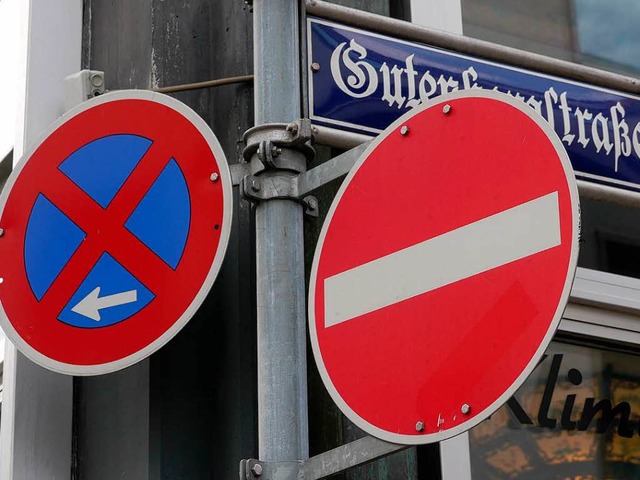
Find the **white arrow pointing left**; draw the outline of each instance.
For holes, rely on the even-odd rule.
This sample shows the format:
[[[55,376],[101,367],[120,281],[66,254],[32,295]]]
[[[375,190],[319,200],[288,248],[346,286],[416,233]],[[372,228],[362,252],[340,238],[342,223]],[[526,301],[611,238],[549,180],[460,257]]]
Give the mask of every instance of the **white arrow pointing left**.
[[[96,287],[70,310],[74,312],[97,321],[101,320],[99,310],[107,308],[131,303],[137,301],[137,290],[132,290],[101,297],[99,296],[101,287]]]

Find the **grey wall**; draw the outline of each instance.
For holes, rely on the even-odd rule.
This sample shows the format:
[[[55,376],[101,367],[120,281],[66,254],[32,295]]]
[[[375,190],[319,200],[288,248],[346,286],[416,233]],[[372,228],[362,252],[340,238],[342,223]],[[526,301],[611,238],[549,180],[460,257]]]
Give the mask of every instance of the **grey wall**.
[[[190,323],[166,346],[143,363],[109,376],[75,379],[74,425],[75,439],[74,478],[94,480],[111,479],[189,480],[237,478],[239,459],[256,457],[256,352],[252,214],[249,203],[238,200],[236,193],[233,231],[223,269],[210,295]],[[104,71],[108,89],[160,87],[252,73],[252,14],[243,0],[85,0],[83,66]],[[252,86],[245,84],[185,92],[174,96],[189,105],[210,124],[231,164],[241,156],[243,132],[252,125]],[[311,361],[309,365],[310,433],[311,455],[316,454],[362,435],[340,413],[327,394]],[[347,474],[348,479],[416,479],[421,464],[421,471],[433,470],[430,450],[411,449]],[[407,0],[342,0],[343,4],[386,15],[408,15]],[[305,247],[310,258],[321,223],[317,220],[305,219]],[[326,212],[337,185],[333,184],[319,194]],[[327,160],[332,152],[321,149],[318,161]],[[439,478],[439,470],[420,477]]]
[[[256,456],[255,332],[252,253],[251,208],[245,201],[238,201],[236,192],[233,230],[223,268],[209,296],[189,324],[165,347],[142,363],[111,375],[75,379],[74,425],[75,437],[75,479],[187,479],[236,478],[239,459]],[[85,68],[104,70],[108,90],[173,85],[246,74],[252,72],[251,15],[247,6],[240,0],[199,0],[183,1],[143,0],[84,0],[83,64]],[[186,92],[174,96],[190,106],[210,124],[231,164],[236,162],[242,150],[241,135],[252,123],[252,88],[250,83]]]

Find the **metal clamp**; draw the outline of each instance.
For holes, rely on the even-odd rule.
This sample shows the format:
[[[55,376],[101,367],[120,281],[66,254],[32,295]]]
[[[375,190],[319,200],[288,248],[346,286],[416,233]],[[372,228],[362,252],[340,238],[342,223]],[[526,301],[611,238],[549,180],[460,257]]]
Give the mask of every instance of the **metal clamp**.
[[[265,169],[279,169],[293,171],[299,173],[306,171],[306,161],[313,159],[315,152],[311,145],[312,133],[311,123],[309,119],[298,119],[287,124],[281,123],[266,124],[254,127],[246,131],[244,135],[244,140],[246,147],[243,152],[245,162],[250,163],[257,158],[263,164]],[[288,153],[295,153],[295,156]]]
[[[318,201],[313,197],[308,196],[298,188],[298,176],[306,172],[307,161],[313,159],[315,152],[311,145],[312,135],[310,119],[299,119],[287,124],[265,124],[249,129],[244,135],[245,148],[243,154],[244,163],[232,166],[232,182],[239,185],[243,197],[256,202],[279,198],[293,199],[301,202],[305,207],[305,213],[312,216],[318,216]]]
[[[315,217],[317,217],[319,212],[318,203],[317,199],[310,195],[303,195],[307,192],[301,192],[299,185],[299,176],[286,172],[267,175],[246,175],[241,179],[240,184],[242,195],[246,198],[253,201],[261,201],[278,198],[286,198],[296,200],[302,203],[305,208],[305,214]]]
[[[313,216],[318,216],[318,202],[316,198],[308,194],[314,190],[348,173],[353,166],[370,144],[366,143],[358,146],[308,171],[297,173],[283,171],[279,172],[272,171],[269,175],[261,174],[267,168],[258,160],[250,162],[230,165],[232,180],[232,184],[241,186],[241,192],[244,197],[252,201],[262,201],[274,198],[288,198],[297,200],[304,204],[306,214]]]

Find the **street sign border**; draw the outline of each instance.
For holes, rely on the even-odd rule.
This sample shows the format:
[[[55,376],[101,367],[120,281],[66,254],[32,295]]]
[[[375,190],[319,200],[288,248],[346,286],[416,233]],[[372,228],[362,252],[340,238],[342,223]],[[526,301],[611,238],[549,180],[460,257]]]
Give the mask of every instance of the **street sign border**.
[[[121,90],[102,95],[86,101],[66,112],[48,127],[36,142],[23,154],[10,175],[0,195],[0,218],[2,217],[7,201],[15,183],[27,162],[46,140],[60,128],[64,123],[90,109],[109,102],[124,100],[146,100],[166,106],[176,111],[184,117],[198,130],[213,152],[219,171],[219,181],[222,187],[223,208],[220,224],[220,238],[217,251],[210,268],[199,290],[190,304],[179,318],[160,336],[144,348],[118,360],[94,365],[77,365],[61,362],[44,355],[29,345],[16,331],[10,321],[0,298],[0,325],[11,342],[28,358],[42,366],[59,373],[80,376],[100,375],[117,371],[130,366],[144,359],[164,346],[188,323],[205,299],[220,271],[226,252],[230,236],[233,212],[232,182],[227,159],[217,138],[205,121],[187,105],[167,95],[147,90]]]
[[[309,334],[314,358],[319,372],[325,386],[331,397],[345,416],[360,428],[373,436],[392,443],[414,445],[433,443],[448,439],[467,431],[489,417],[513,395],[535,368],[554,335],[560,322],[567,303],[575,275],[578,256],[580,229],[580,213],[578,191],[574,173],[568,156],[558,136],[549,124],[532,109],[506,94],[493,91],[460,91],[437,97],[422,104],[400,117],[375,138],[359,158],[341,185],[333,200],[323,224],[315,249],[309,282],[308,311]],[[325,367],[320,350],[316,328],[315,307],[315,296],[319,259],[327,232],[335,211],[345,191],[361,166],[379,144],[411,118],[425,110],[462,98],[486,98],[504,102],[524,113],[544,131],[552,144],[560,160],[566,176],[572,211],[572,243],[565,283],[554,315],[546,334],[526,367],[507,390],[483,411],[464,422],[448,430],[435,433],[409,435],[392,433],[377,427],[358,415],[343,399],[335,387]]]
[[[599,74],[600,83],[589,83],[584,79],[585,73],[572,72],[571,68],[588,69],[603,73],[615,83],[616,78],[621,82],[632,78],[567,62],[568,71],[557,72],[550,68],[539,68],[534,65],[524,65],[509,57],[508,52],[502,52],[508,58],[502,58],[499,54],[504,47],[476,40],[478,49],[488,49],[487,45],[497,47],[488,54],[475,53],[429,38],[422,38],[418,35],[398,36],[379,28],[355,25],[347,19],[335,19],[315,14],[307,18],[307,53],[310,65],[313,58],[312,29],[313,24],[350,32],[423,50],[430,53],[452,57],[506,70],[549,81],[562,83],[607,95],[615,95],[624,99],[640,102],[640,92],[625,88],[621,85],[603,85]],[[314,98],[314,76],[309,73],[307,81],[309,112],[310,118],[315,126],[326,129],[330,134],[326,137],[352,139],[356,142],[358,136],[373,138],[385,130],[315,114]],[[623,190],[638,194],[640,190],[640,183],[595,173],[584,167],[581,171],[574,170],[581,181],[591,184]],[[537,59],[547,59],[557,66],[559,60],[515,50],[522,55],[530,54]],[[328,146],[343,146],[346,141],[336,142],[327,141]],[[494,87],[501,87],[504,85],[495,84]],[[383,22],[389,18],[382,17]]]

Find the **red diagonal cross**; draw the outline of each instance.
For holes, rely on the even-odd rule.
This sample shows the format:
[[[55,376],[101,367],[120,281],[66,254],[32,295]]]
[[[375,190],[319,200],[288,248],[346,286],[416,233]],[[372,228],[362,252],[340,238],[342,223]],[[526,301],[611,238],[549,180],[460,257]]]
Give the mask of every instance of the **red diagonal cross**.
[[[163,148],[158,143],[154,142],[105,210],[72,181],[56,168],[50,173],[53,177],[43,194],[80,228],[86,233],[86,237],[42,298],[41,304],[47,311],[60,312],[96,263],[103,253],[107,252],[152,292],[157,293],[171,268],[136,237],[123,226],[170,160]]]

